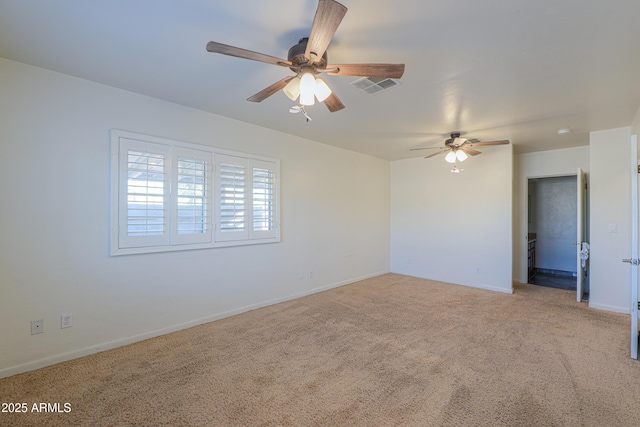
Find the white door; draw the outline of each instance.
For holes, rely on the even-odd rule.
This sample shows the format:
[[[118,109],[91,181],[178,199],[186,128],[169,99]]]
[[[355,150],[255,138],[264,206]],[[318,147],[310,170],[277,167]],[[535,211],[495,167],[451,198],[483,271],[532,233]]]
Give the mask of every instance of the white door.
[[[631,357],[638,360],[638,222],[639,218],[638,207],[638,157],[637,136],[632,134],[631,141],[631,207],[631,258],[622,261],[631,263]]]
[[[576,283],[577,301],[581,303],[584,292],[584,284],[585,270],[582,266],[582,262],[581,255],[582,245],[586,238],[585,233],[585,204],[586,200],[585,196],[586,190],[585,186],[586,182],[585,175],[581,168],[578,168],[577,173],[577,256],[577,279]]]

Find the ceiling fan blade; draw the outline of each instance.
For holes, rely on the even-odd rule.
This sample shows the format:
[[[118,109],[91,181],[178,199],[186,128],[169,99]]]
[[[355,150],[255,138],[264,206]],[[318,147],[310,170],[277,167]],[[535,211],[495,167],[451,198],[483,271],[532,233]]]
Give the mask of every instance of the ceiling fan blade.
[[[430,149],[446,149],[446,147],[427,147],[423,148],[413,148],[408,151],[414,151]]]
[[[257,61],[285,67],[289,67],[293,65],[290,61],[259,53],[211,41],[207,43],[206,48],[208,52],[217,53],[235,57]]]
[[[450,149],[442,149],[442,150],[438,152],[428,156],[424,157],[425,159],[437,156],[438,155],[446,153],[448,151],[450,151]]]
[[[477,146],[481,146],[500,145],[505,145],[510,143],[510,141],[508,140],[498,140],[500,141],[475,142],[467,144],[465,145],[469,147]]]
[[[247,99],[248,101],[255,102],[260,102],[284,88],[290,80],[294,78],[293,76],[289,76],[275,83],[259,92]]]
[[[325,99],[324,104],[326,105],[330,112],[335,112],[345,108],[345,107],[341,101],[335,94],[336,93],[331,93],[327,99]]]
[[[318,5],[307,44],[304,57],[308,59],[311,64],[321,60],[331,40],[347,11],[347,8],[334,0],[319,0]]]
[[[465,147],[460,147],[459,149],[468,155],[473,156],[480,154],[482,152],[475,150]]]
[[[388,78],[401,78],[405,69],[405,64],[381,64],[375,63],[373,64],[343,64],[329,65],[326,67],[327,73],[331,75],[352,76]]]

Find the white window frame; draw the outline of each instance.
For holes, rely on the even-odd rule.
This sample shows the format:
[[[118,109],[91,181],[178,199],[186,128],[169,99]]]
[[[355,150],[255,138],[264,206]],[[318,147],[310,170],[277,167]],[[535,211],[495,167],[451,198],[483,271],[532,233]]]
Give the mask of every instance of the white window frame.
[[[248,179],[251,181],[248,187],[252,192],[247,196],[251,199],[250,218],[250,224],[249,235],[250,239],[269,239],[274,237],[277,233],[277,224],[275,216],[277,201],[276,183],[277,171],[275,163],[269,161],[254,159],[248,159],[248,168],[250,172]],[[257,192],[255,181],[256,176],[255,173],[256,169],[270,171],[271,179],[271,185],[269,189],[271,194],[268,205],[270,205],[270,211],[272,211],[270,218],[271,228],[264,230],[255,228],[256,218],[255,219],[256,205],[255,200]]]
[[[117,228],[119,247],[124,248],[138,248],[159,246],[163,246],[169,244],[169,238],[168,229],[170,228],[168,212],[165,210],[168,205],[168,194],[169,184],[167,171],[170,163],[170,151],[166,145],[145,141],[138,141],[127,138],[120,138],[120,149],[123,153],[122,158],[122,163],[127,165],[129,149],[145,152],[152,153],[158,156],[163,156],[164,160],[163,172],[164,176],[163,182],[164,192],[162,198],[165,211],[163,225],[163,232],[161,235],[145,236],[141,237],[128,235],[128,167],[120,167],[117,174],[119,181],[117,186],[118,190],[117,198],[117,202],[120,207],[117,215],[120,226]]]
[[[273,158],[184,142],[114,129],[111,133],[111,215],[110,252],[112,256],[134,254],[201,249],[280,242],[279,182],[280,160]],[[128,153],[130,149],[164,155],[164,193],[165,229],[163,235],[147,236],[129,236],[127,229],[128,173]],[[207,165],[205,185],[207,189],[206,196],[201,201],[206,207],[205,211],[207,220],[203,232],[187,234],[179,234],[177,229],[178,207],[178,158],[193,160],[196,163],[203,162]],[[244,208],[245,229],[243,233],[225,233],[220,230],[221,188],[219,163],[231,160],[245,168]],[[272,203],[267,204],[272,207],[271,219],[272,229],[253,230],[253,195],[254,191],[253,174],[254,168],[265,169],[272,172],[273,180]],[[261,195],[265,191],[261,185]],[[260,197],[261,204],[264,197]]]
[[[248,240],[256,242],[265,239],[274,239],[277,235],[277,226],[274,215],[277,204],[276,189],[277,163],[273,161],[269,161],[262,159],[251,158],[234,155],[217,154],[215,162],[216,177],[217,181],[215,199],[219,206],[216,210],[215,220],[216,226],[215,240],[219,243]],[[273,194],[271,202],[273,212],[272,215],[271,228],[266,230],[255,228],[254,215],[256,206],[255,201],[256,188],[255,183],[255,169],[270,171],[273,181]],[[231,202],[241,198],[243,209],[241,209],[243,219],[241,228],[234,230],[224,226],[230,221],[222,216],[225,197],[233,206]],[[226,197],[227,192],[223,192],[223,174],[230,167],[239,170],[243,170],[243,181],[235,181],[235,185],[231,190],[241,187],[242,191],[242,197],[235,197],[236,191],[231,191],[232,196]]]
[[[211,152],[196,150],[180,146],[174,146],[172,149],[172,171],[177,173],[171,173],[172,186],[171,184],[172,196],[170,200],[170,207],[172,210],[172,218],[177,226],[171,227],[171,243],[177,245],[186,245],[212,242],[213,231],[212,210],[213,212],[212,199],[212,183],[211,175],[213,170],[212,161],[213,156]],[[203,225],[205,230],[201,233],[183,234],[178,233],[179,205],[177,201],[179,197],[178,191],[179,185],[178,181],[179,175],[177,172],[180,159],[192,160],[196,162],[200,161],[205,163],[205,180],[204,184],[206,192],[204,199],[206,217],[206,221]]]

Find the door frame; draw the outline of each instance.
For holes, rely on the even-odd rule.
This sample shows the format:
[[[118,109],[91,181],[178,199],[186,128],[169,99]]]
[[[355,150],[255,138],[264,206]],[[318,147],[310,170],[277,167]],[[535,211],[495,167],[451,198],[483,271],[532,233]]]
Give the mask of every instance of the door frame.
[[[630,265],[631,269],[630,292],[631,331],[630,336],[630,357],[638,360],[638,268],[639,212],[639,196],[638,191],[639,185],[638,181],[640,178],[638,166],[638,148],[637,135],[631,135],[631,139],[630,143],[631,149],[631,206],[632,210],[631,221],[631,252]]]
[[[560,178],[558,177],[571,177],[576,178],[576,187],[578,187],[577,178],[578,174],[575,168],[574,172],[570,172],[554,174],[528,175],[524,177],[524,187],[521,191],[525,194],[521,197],[525,202],[523,220],[524,229],[521,230],[521,234],[515,241],[519,242],[520,248],[520,277],[525,277],[525,281],[520,283],[528,283],[528,275],[526,269],[521,267],[527,265],[528,255],[528,235],[529,213],[528,184],[530,179]],[[589,243],[590,239],[589,223],[590,224],[589,215],[589,190],[586,190],[583,216],[584,226],[584,241]],[[590,290],[588,270],[587,269],[586,282],[586,287]],[[585,182],[588,186],[587,174],[583,171],[585,178]],[[578,192],[580,190],[576,188]]]

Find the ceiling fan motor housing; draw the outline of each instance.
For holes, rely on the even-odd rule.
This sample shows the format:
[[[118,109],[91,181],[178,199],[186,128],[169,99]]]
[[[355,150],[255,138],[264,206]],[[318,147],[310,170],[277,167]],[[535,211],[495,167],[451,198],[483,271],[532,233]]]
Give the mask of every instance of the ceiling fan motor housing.
[[[304,57],[308,41],[308,37],[300,39],[298,43],[289,49],[288,54],[288,60],[293,63],[294,67],[289,68],[296,73],[300,71],[300,67],[304,67],[308,60]],[[327,54],[326,50],[321,59],[313,64],[314,73],[316,73],[317,75],[316,68],[322,69],[326,68],[328,62],[327,58]]]
[[[461,134],[460,132],[453,132],[450,134],[452,138],[445,140],[445,145],[448,146],[452,144],[457,138],[460,138]]]

